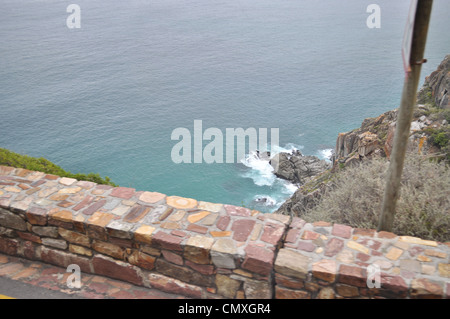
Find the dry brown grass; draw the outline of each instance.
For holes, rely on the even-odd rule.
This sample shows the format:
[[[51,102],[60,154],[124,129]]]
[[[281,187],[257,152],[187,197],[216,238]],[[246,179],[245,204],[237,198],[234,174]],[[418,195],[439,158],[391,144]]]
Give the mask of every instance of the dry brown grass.
[[[445,242],[450,240],[450,170],[445,165],[414,154],[407,154],[402,179],[401,195],[397,203],[393,232],[399,235],[406,235]],[[355,227],[376,229],[378,225],[381,203],[385,186],[385,177],[389,163],[383,158],[379,158],[364,163],[359,166],[345,169],[336,179],[332,188],[325,193],[317,206],[299,216],[309,222],[321,220],[349,225]]]

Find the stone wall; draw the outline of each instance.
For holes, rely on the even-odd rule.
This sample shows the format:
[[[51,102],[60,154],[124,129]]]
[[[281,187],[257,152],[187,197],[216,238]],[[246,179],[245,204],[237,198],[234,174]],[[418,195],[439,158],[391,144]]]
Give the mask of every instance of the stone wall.
[[[204,202],[191,199],[122,187],[113,187],[21,169],[0,166],[0,252],[65,267],[77,263],[82,272],[103,275],[139,285],[196,298],[420,298],[450,298],[450,243],[441,243],[387,233],[321,222],[309,224],[300,219],[276,214],[265,214],[242,207]],[[370,288],[372,282],[379,282],[382,286]]]
[[[441,298],[450,298],[450,243],[443,243],[407,236],[400,236],[387,232],[354,228],[344,225],[321,222],[309,224],[296,217],[291,222],[286,238],[284,246],[279,252],[274,266],[275,272],[275,297],[302,298]],[[380,284],[377,288],[376,281]]]

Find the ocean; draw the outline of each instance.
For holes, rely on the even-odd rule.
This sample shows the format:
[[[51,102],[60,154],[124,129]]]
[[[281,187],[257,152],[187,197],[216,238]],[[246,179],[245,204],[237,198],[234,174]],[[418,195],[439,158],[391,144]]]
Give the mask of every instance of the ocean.
[[[279,129],[279,151],[298,149],[303,153],[327,159],[339,133],[358,128],[364,118],[377,116],[399,106],[404,76],[401,48],[409,7],[409,0],[323,0],[311,1],[289,0],[148,0],[97,0],[1,0],[0,8],[0,147],[31,156],[44,157],[74,173],[94,172],[109,177],[118,185],[212,202],[244,206],[272,213],[297,187],[273,176],[269,163],[254,158],[250,152],[246,160],[229,163],[175,163],[170,153],[178,142],[170,137],[176,128],[184,128],[193,134],[194,120],[202,120],[203,129],[214,128],[225,134],[227,128]],[[425,56],[429,60],[422,68],[421,81],[434,70],[449,51],[450,1],[435,0],[431,19]],[[370,14],[366,8],[374,2],[380,6],[380,28],[368,28],[366,21]],[[71,3],[80,7],[80,28],[68,28],[67,18],[73,13],[66,10]],[[210,142],[203,140],[203,148]]]

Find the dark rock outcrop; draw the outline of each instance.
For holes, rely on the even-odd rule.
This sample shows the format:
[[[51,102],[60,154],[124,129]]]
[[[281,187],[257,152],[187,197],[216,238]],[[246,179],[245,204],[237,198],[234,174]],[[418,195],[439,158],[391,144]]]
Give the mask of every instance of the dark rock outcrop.
[[[280,153],[271,158],[270,163],[274,169],[274,174],[278,177],[289,181],[295,184],[303,184],[310,178],[316,176],[331,167],[330,163],[315,156],[303,156],[299,150],[289,153]]]

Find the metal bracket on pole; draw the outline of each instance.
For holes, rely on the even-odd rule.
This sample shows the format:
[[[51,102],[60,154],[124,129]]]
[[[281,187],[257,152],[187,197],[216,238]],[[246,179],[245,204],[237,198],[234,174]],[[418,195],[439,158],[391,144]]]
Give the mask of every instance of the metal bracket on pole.
[[[423,59],[419,61],[417,61],[412,63],[412,65],[421,65],[427,62],[427,59]]]

